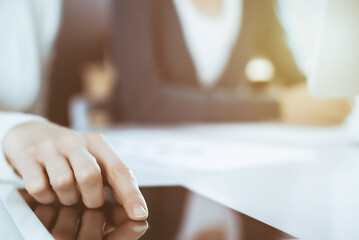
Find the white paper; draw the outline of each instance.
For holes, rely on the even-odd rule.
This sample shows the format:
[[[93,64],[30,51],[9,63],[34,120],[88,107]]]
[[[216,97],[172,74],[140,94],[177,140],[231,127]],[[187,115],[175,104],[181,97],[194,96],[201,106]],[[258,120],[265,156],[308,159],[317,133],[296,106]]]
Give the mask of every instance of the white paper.
[[[175,127],[153,127],[142,128],[132,127],[109,131],[105,132],[105,136],[113,143],[125,162],[141,161],[145,164],[151,164],[195,171],[212,171],[231,170],[272,165],[287,164],[318,159],[318,155],[336,147],[347,145],[349,141],[346,133],[341,127],[333,128],[298,127],[296,126],[269,124],[214,124],[210,125],[187,125]]]

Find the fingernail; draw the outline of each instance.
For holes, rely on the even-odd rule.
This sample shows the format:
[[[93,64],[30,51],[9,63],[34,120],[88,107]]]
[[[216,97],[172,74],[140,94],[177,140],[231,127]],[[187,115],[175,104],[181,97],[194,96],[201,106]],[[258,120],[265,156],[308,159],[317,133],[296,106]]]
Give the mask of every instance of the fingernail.
[[[147,213],[145,209],[140,205],[135,205],[133,208],[133,213],[136,218],[143,218],[147,216]]]
[[[136,225],[132,227],[134,228],[132,228],[134,232],[140,233],[146,230],[147,230],[148,226],[147,221],[145,225]]]

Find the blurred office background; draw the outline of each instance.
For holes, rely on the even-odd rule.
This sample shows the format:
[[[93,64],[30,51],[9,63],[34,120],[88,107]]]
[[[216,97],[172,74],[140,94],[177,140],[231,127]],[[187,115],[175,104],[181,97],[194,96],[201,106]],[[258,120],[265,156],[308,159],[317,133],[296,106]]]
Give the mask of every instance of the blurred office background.
[[[244,97],[239,104],[252,107],[243,108],[241,115],[250,117],[237,117],[239,121],[281,121],[290,123],[324,125],[339,124],[345,120],[351,110],[350,101],[342,99],[326,100],[312,98],[306,91],[305,80],[311,65],[311,60],[321,18],[324,8],[324,0],[309,1],[281,0],[276,1],[260,0],[243,0],[239,39],[245,35],[245,40],[239,43],[239,47],[232,47],[230,56],[237,55],[242,56],[232,64],[239,64],[232,67],[231,80],[238,83],[231,85],[213,85],[205,91],[221,91],[221,89],[242,92]],[[121,27],[126,27],[126,20],[118,15],[125,12],[117,9],[118,6],[125,6],[128,1],[94,0],[62,0],[61,21],[54,47],[54,54],[47,67],[45,77],[49,83],[45,100],[46,106],[42,113],[52,121],[68,126],[72,124],[75,128],[99,127],[117,124],[131,119],[126,119],[120,92],[122,79],[121,68],[118,58],[122,48],[118,37],[122,32]],[[205,8],[206,1],[196,0],[182,0],[191,2],[200,9],[221,15],[225,1],[211,0],[212,6],[218,7],[210,10]],[[141,60],[147,53],[143,52],[144,56],[134,48],[126,50],[126,56],[137,58],[139,63],[138,70],[142,67]],[[127,9],[127,15],[137,16],[146,7],[134,4]],[[162,76],[170,73],[165,62],[158,61]],[[150,1],[160,10],[160,6],[169,5],[169,0]],[[190,84],[185,86],[181,84],[173,83],[174,88],[194,87]],[[162,55],[166,55],[166,49],[164,46],[160,51]],[[128,26],[127,32],[136,30],[132,26]],[[227,119],[214,117],[213,122]],[[151,93],[140,92],[151,99]],[[158,24],[162,23],[161,18],[157,16]],[[133,120],[141,123],[141,118]],[[172,0],[172,5],[176,8],[176,4]],[[228,120],[233,122],[236,118],[232,118]]]

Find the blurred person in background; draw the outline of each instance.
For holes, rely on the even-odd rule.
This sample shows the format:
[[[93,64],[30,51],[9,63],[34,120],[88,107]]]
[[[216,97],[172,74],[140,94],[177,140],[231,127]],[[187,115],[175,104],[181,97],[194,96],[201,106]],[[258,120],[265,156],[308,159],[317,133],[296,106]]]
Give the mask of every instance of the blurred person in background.
[[[0,114],[0,176],[3,181],[18,181],[21,176],[29,193],[38,201],[42,203],[51,203],[57,198],[65,205],[73,205],[81,199],[88,208],[98,208],[105,202],[104,179],[112,187],[116,200],[123,205],[129,217],[134,220],[143,220],[147,218],[148,212],[144,198],[140,192],[133,174],[123,162],[113,148],[99,133],[79,133],[52,123],[40,116],[22,113],[13,111],[21,111],[41,113],[45,89],[47,85],[44,76],[45,67],[49,62],[55,37],[60,23],[61,1],[57,0],[51,1],[28,0],[30,1],[1,1],[0,6],[0,29],[1,33],[0,50],[2,54],[0,66],[0,102],[2,110]]]
[[[306,93],[304,73],[298,67],[286,41],[286,35],[277,14],[276,1],[246,0],[152,0],[144,2],[137,0],[113,0],[113,41],[119,80],[114,92],[114,111],[116,120],[135,122],[206,122],[268,120],[278,119],[281,113],[283,120],[290,122],[312,124],[338,124],[346,117],[350,110],[348,103],[340,100],[324,101],[312,98]],[[293,10],[289,8],[284,9],[285,1],[280,1],[281,12]],[[306,2],[306,7],[312,6]]]

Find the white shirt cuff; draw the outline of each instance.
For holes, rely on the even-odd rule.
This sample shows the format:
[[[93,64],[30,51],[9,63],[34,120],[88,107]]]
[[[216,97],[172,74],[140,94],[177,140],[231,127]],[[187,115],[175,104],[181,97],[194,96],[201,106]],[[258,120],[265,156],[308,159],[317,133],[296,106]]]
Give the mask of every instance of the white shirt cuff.
[[[29,114],[20,113],[14,112],[0,112],[0,182],[10,182],[22,185],[23,183],[22,179],[15,173],[13,169],[9,164],[6,159],[2,147],[3,141],[8,132],[15,127],[28,122],[46,122],[47,120],[42,117]]]

